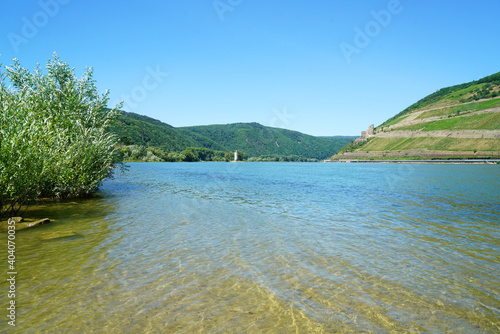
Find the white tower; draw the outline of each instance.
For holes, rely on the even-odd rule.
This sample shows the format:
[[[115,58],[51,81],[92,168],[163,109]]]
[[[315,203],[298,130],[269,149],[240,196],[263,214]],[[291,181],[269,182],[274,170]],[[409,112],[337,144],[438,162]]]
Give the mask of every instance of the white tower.
[[[239,151],[235,150],[234,155],[234,161],[237,162],[238,160],[238,152]]]

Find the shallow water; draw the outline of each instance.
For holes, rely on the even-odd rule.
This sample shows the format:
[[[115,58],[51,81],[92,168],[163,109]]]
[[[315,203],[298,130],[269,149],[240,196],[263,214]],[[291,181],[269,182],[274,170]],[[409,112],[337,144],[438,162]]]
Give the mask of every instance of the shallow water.
[[[357,332],[392,333],[428,331],[434,333],[500,333],[500,170],[498,166],[481,165],[313,164],[287,163],[133,163],[127,173],[105,182],[99,198],[34,206],[27,214],[53,219],[52,223],[16,233],[17,255],[17,333],[143,333],[328,333]],[[2,305],[6,305],[7,284],[1,280]],[[1,331],[11,331],[3,316]],[[62,238],[50,239],[54,232],[61,232]],[[6,250],[1,261],[6,264]]]

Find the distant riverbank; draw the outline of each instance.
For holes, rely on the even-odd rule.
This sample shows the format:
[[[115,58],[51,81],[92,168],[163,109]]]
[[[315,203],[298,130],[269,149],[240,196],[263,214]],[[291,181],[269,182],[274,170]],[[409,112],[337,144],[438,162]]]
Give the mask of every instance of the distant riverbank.
[[[409,160],[384,160],[325,160],[324,163],[413,163],[436,164],[500,164],[500,159],[450,159],[446,160],[444,159],[440,160],[436,159]]]

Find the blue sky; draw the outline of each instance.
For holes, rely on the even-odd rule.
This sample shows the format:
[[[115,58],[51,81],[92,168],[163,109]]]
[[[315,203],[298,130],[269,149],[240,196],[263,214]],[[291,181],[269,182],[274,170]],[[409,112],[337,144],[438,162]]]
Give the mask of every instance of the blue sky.
[[[357,135],[372,123],[379,124],[421,98],[440,88],[477,79],[500,71],[500,44],[498,38],[500,31],[500,0],[469,1],[391,0],[356,1],[336,0],[294,1],[205,0],[163,1],[27,0],[23,1],[2,1],[0,13],[0,62],[8,66],[16,56],[25,67],[32,68],[37,62],[43,65],[55,52],[81,75],[85,66],[93,66],[99,90],[109,89],[112,104],[125,100],[126,110],[150,116],[175,126],[253,122],[296,130],[313,135]]]

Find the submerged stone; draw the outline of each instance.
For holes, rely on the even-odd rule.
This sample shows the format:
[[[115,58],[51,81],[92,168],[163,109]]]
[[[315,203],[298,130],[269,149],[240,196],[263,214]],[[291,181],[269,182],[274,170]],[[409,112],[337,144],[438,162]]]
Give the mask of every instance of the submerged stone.
[[[75,236],[76,234],[75,232],[71,231],[58,231],[56,232],[47,232],[41,233],[40,238],[43,240],[50,240],[68,237]]]
[[[16,226],[16,230],[25,229],[25,228],[34,227],[40,225],[47,224],[45,223],[50,223],[50,219],[48,218],[45,218],[31,222],[17,223]]]
[[[45,218],[37,220],[30,221],[26,221],[21,217],[13,217],[10,219],[14,219],[15,223],[15,230],[20,230],[48,223],[50,223],[50,219],[49,218]],[[7,231],[8,229],[8,220],[4,221],[0,221],[0,231]]]

